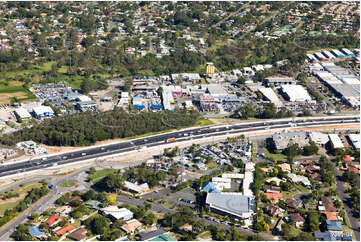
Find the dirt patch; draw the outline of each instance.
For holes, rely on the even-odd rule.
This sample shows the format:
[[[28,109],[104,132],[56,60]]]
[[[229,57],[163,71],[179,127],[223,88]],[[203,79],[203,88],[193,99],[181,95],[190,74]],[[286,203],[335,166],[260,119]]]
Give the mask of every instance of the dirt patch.
[[[27,94],[24,92],[16,92],[12,93],[1,93],[0,98],[0,104],[9,104],[11,99],[11,98],[15,97],[19,99],[27,98]]]

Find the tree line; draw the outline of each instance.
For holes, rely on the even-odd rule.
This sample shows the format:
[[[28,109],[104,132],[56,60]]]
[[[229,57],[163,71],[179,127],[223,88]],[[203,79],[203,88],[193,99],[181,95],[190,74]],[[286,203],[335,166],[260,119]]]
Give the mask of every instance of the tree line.
[[[95,142],[109,139],[130,137],[144,134],[152,132],[157,132],[176,128],[180,128],[194,125],[199,118],[199,113],[195,111],[191,111],[169,112],[171,111],[155,112],[128,113],[120,109],[104,112],[100,114],[89,112],[52,118],[44,121],[29,128],[25,128],[10,134],[6,134],[0,137],[0,143],[6,145],[14,145],[18,142],[25,140],[32,140],[38,143],[54,146],[87,146],[95,143]]]

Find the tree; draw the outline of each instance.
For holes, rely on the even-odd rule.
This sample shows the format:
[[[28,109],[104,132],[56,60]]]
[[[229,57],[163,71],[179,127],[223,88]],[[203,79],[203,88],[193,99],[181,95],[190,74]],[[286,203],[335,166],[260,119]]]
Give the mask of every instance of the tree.
[[[96,216],[91,222],[90,227],[93,234],[104,234],[109,228],[109,220],[102,216]]]
[[[300,155],[302,151],[297,143],[293,143],[295,144],[289,144],[287,148],[284,151],[284,153],[287,157],[287,161],[288,159],[289,163],[292,163],[294,158],[298,155]]]
[[[20,224],[17,228],[11,235],[12,238],[17,241],[31,241],[32,239],[32,238],[29,233],[29,229],[28,226],[24,225],[25,224]]]
[[[117,195],[118,194],[110,194],[107,198],[107,202],[110,204],[115,204],[116,203]]]
[[[239,108],[239,110],[237,110],[238,115],[239,113],[240,118],[245,119],[251,118],[254,117],[255,113],[255,111],[252,104],[249,104],[245,105]]]
[[[318,147],[314,141],[311,141],[309,146],[305,146],[303,149],[303,155],[307,156],[317,154],[318,150]]]
[[[143,221],[146,225],[151,225],[155,223],[156,221],[156,215],[155,217],[154,213],[150,212],[148,212],[144,218]]]

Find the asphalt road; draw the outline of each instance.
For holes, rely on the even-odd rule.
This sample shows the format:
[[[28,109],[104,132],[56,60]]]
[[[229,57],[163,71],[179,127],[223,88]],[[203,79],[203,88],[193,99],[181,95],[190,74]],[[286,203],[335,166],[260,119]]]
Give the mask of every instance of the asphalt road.
[[[352,211],[353,210],[350,206],[349,202],[348,201],[348,197],[349,197],[345,190],[345,188],[342,181],[341,182],[340,178],[337,166],[336,168],[335,166],[334,171],[336,186],[336,191],[340,197],[343,203],[345,211],[346,212],[352,229],[356,238],[356,241],[360,241],[360,224],[358,220],[358,218],[354,217]]]
[[[287,119],[268,121],[262,122],[262,121],[229,125],[190,129],[152,136],[119,143],[106,145],[99,147],[97,147],[50,156],[46,158],[32,159],[28,161],[5,165],[0,167],[0,177],[16,174],[28,171],[37,170],[59,165],[82,161],[89,159],[94,159],[110,155],[117,155],[126,152],[139,150],[142,147],[153,147],[166,144],[169,139],[173,139],[172,143],[175,143],[204,138],[244,132],[278,129],[284,129],[294,127],[308,127],[332,125],[342,123],[346,124],[359,123],[359,116],[349,116],[345,117],[331,116],[326,117],[319,117],[303,118]]]

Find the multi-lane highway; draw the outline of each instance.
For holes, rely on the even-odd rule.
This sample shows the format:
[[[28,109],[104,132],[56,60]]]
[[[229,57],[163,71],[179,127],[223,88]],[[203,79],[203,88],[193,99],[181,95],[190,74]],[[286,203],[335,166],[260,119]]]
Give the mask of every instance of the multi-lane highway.
[[[20,162],[14,164],[4,165],[0,167],[0,177],[11,175],[24,172],[47,168],[53,166],[61,165],[90,159],[94,159],[112,155],[117,155],[123,153],[140,149],[163,145],[169,142],[175,143],[205,138],[215,136],[223,136],[228,134],[232,134],[256,131],[280,129],[285,129],[295,127],[302,127],[329,126],[343,124],[355,124],[359,123],[359,116],[330,116],[328,117],[316,117],[306,118],[284,119],[269,121],[263,121],[243,123],[232,125],[217,126],[213,127],[189,129],[141,138],[118,143],[84,149],[77,151],[69,152],[51,156]]]

